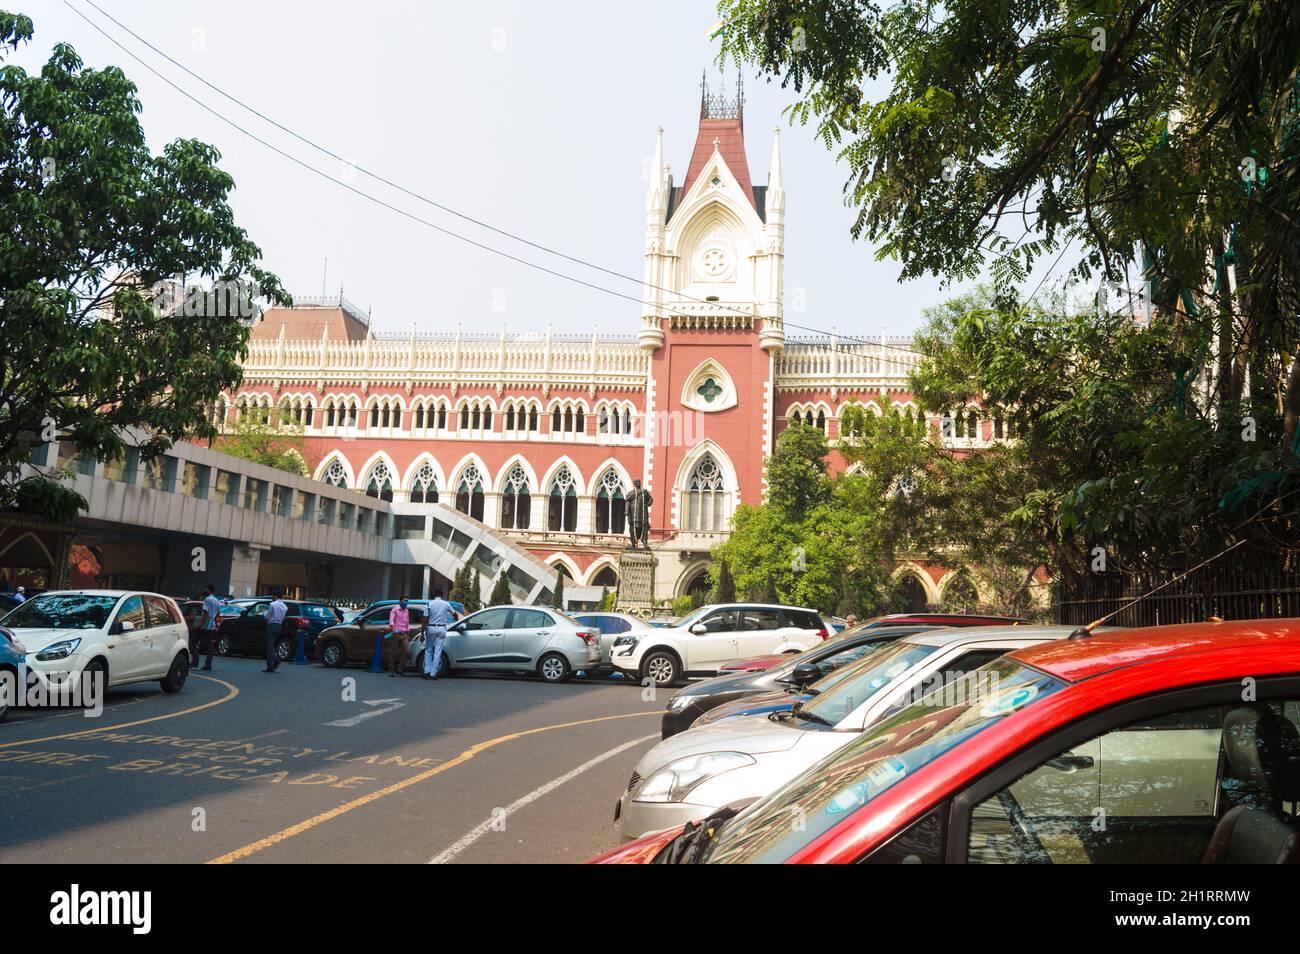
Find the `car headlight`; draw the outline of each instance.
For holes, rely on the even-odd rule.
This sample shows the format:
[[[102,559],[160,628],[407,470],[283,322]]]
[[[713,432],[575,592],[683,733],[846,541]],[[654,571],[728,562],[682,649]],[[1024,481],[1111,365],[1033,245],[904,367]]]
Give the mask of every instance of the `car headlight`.
[[[640,637],[629,635],[624,635],[616,638],[613,643],[614,646],[633,646],[638,642]]]
[[[746,754],[737,752],[719,752],[687,757],[672,762],[652,774],[633,796],[635,801],[648,802],[681,802],[696,787],[707,779],[746,765],[755,764],[755,760]]]
[[[675,712],[685,708],[694,702],[697,697],[690,695],[675,695],[668,701],[667,709],[671,712]]]
[[[77,648],[82,640],[78,637],[50,645],[36,654],[36,659],[43,661],[50,661],[64,659],[70,656]]]

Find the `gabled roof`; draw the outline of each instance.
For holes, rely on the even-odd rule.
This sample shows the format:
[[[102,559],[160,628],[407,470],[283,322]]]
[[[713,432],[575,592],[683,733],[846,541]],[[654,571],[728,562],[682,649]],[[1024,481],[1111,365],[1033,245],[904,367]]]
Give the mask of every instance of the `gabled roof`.
[[[743,116],[732,118],[701,118],[694,149],[680,195],[684,196],[700,176],[713,153],[715,140],[721,156],[738,182],[746,198],[757,208],[745,151],[743,129]]]

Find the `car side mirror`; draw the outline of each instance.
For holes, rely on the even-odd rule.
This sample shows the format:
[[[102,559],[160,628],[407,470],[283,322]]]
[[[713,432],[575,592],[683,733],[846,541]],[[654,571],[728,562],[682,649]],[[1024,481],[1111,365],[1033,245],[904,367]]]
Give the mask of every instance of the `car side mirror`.
[[[817,664],[805,662],[795,666],[788,677],[789,683],[798,688],[802,688],[819,679],[822,674]]]
[[[703,635],[709,632],[708,628],[702,623],[695,623],[690,630],[694,635]]]
[[[133,631],[136,629],[134,622],[128,620],[124,620],[119,622],[120,630],[125,633]]]

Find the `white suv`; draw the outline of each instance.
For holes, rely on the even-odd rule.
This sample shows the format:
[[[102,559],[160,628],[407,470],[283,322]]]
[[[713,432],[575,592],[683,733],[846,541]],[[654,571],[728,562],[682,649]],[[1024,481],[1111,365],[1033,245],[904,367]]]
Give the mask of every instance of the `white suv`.
[[[82,683],[88,673],[92,677],[87,691],[97,693],[105,687],[145,681],[159,681],[164,692],[179,692],[183,687],[189,672],[188,628],[176,603],[169,597],[147,592],[111,590],[49,591],[26,601],[4,616],[4,625],[14,633],[26,651],[25,667],[52,688],[86,697]]]
[[[734,603],[705,606],[686,616],[674,626],[627,634],[616,639],[611,649],[610,662],[616,669],[642,680],[649,678],[658,686],[670,686],[684,675],[715,675],[722,665],[736,659],[757,655],[803,652],[827,638],[831,630],[817,612],[811,609],[768,604]]]

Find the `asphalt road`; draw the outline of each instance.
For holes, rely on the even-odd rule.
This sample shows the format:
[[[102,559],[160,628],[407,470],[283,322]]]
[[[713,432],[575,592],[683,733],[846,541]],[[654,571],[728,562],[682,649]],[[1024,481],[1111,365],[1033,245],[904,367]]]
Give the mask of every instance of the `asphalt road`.
[[[665,692],[648,701],[638,686],[610,679],[547,685],[534,678],[493,675],[456,676],[430,683],[411,676],[395,679],[361,670],[285,665],[269,676],[256,659],[224,658],[211,673],[193,672],[183,692],[168,697],[151,683],[110,690],[102,715],[92,719],[75,709],[12,710],[0,731],[0,863],[295,862],[397,862],[482,863],[578,862],[619,843],[611,812],[636,760],[657,739]]]

